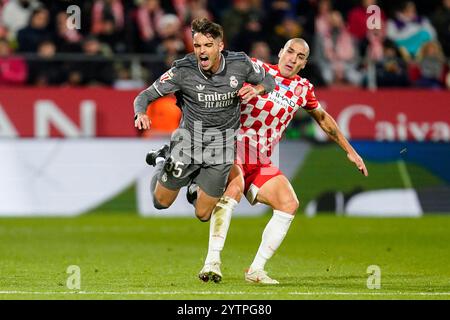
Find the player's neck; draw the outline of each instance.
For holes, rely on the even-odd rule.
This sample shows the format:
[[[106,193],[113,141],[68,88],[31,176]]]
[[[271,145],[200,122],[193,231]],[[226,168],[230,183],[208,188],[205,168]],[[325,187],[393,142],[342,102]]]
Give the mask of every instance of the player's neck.
[[[204,71],[200,68],[199,68],[203,74],[204,74],[209,77],[217,73],[218,73],[222,72],[225,66],[225,61],[224,57],[222,53],[220,53],[219,58],[214,66],[208,71]]]
[[[214,74],[222,71],[224,67],[224,57],[222,53],[220,53],[219,58],[216,64],[212,69],[212,71]]]

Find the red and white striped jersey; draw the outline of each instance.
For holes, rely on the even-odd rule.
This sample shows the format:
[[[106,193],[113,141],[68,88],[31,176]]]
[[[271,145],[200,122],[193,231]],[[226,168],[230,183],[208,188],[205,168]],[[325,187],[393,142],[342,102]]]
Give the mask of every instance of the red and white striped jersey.
[[[244,142],[247,147],[256,148],[260,154],[264,154],[270,157],[273,147],[280,141],[285,130],[297,111],[302,108],[308,111],[314,110],[320,106],[314,94],[314,87],[308,80],[297,75],[291,79],[286,78],[281,75],[277,65],[272,65],[253,59],[257,63],[275,78],[276,86],[274,90],[270,93],[254,98],[247,103],[241,103],[241,129],[238,135],[238,141]]]

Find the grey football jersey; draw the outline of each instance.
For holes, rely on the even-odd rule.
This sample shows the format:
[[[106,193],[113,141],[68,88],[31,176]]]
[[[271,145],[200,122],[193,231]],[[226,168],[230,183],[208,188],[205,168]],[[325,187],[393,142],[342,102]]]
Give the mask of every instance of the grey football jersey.
[[[214,74],[207,76],[200,69],[196,58],[193,53],[187,55],[183,58],[174,62],[172,68],[165,73],[135,99],[135,112],[145,112],[148,103],[159,97],[175,92],[178,104],[182,110],[183,116],[179,127],[187,130],[191,136],[191,141],[197,145],[216,145],[226,142],[227,146],[234,138],[234,134],[240,125],[240,107],[238,93],[244,83],[258,84],[263,83],[267,91],[273,91],[275,83],[272,77],[266,73],[264,69],[254,62],[243,52],[223,51],[220,69]]]

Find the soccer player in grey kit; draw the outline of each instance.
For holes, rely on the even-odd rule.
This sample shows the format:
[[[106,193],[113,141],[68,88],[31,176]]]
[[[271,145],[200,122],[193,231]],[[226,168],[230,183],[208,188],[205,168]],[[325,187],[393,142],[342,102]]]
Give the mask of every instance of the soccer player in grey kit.
[[[275,81],[264,69],[252,61],[246,54],[228,51],[224,51],[223,30],[221,26],[204,18],[194,20],[191,25],[193,38],[194,52],[187,55],[182,59],[175,61],[171,69],[165,73],[148,88],[140,93],[134,101],[135,125],[138,129],[149,129],[151,123],[146,113],[147,105],[161,96],[174,92],[183,115],[179,128],[172,134],[170,148],[166,146],[147,155],[147,163],[156,166],[156,172],[151,182],[151,189],[154,205],[158,209],[168,208],[175,200],[181,187],[189,185],[194,178],[198,187],[195,208],[196,216],[203,221],[207,221],[213,209],[222,196],[234,161],[235,141],[235,134],[240,125],[240,100],[247,101],[259,95],[272,91],[275,87]],[[242,87],[244,83],[250,83],[256,85]]]

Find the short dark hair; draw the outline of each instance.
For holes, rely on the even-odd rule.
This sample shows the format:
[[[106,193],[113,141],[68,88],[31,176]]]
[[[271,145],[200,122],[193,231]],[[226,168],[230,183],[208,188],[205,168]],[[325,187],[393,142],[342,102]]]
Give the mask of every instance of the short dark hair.
[[[200,18],[202,19],[196,18],[198,19],[193,20],[191,24],[192,36],[196,33],[201,33],[205,35],[211,35],[214,39],[218,38],[223,39],[223,27],[220,25],[216,23],[210,21],[206,18]]]

